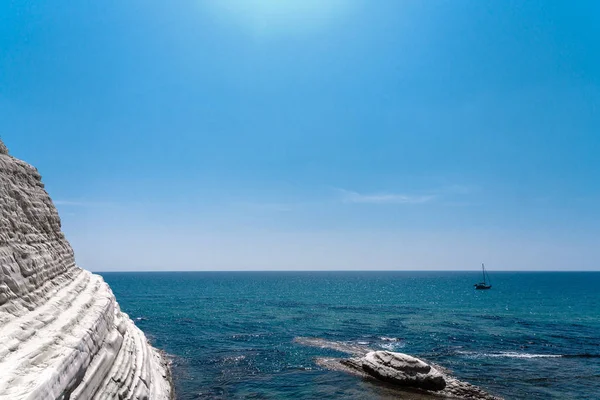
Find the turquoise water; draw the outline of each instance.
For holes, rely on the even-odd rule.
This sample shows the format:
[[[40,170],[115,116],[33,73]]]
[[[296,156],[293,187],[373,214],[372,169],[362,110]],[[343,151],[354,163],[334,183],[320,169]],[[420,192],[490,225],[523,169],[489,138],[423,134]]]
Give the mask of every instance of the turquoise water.
[[[316,356],[345,356],[336,351],[302,346],[293,340],[298,337],[320,338],[409,353],[447,367],[459,378],[511,399],[600,399],[600,273],[496,273],[491,275],[493,290],[476,292],[471,285],[479,281],[478,273],[448,272],[185,272],[179,273],[102,273],[121,305],[155,345],[172,355],[174,377],[178,399],[302,399],[329,398],[352,399],[387,399],[397,395],[388,389],[340,372],[322,369],[313,363]]]

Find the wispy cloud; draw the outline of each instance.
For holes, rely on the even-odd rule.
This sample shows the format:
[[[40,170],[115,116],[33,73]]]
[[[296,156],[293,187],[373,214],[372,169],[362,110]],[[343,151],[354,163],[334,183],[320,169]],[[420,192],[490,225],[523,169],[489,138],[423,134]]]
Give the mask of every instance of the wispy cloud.
[[[55,200],[54,203],[56,206],[79,207],[106,207],[114,205],[112,204],[114,203],[105,202],[83,201],[60,200]]]
[[[419,204],[428,203],[436,200],[438,196],[433,194],[408,194],[386,193],[380,193],[366,194],[342,189],[338,189],[342,195],[342,201],[346,203],[369,204]]]
[[[290,211],[298,205],[298,203],[275,203],[263,202],[265,203],[255,202],[242,201],[240,202],[234,202],[230,204],[233,206],[251,210],[262,211],[270,211],[285,212]]]
[[[432,190],[410,193],[379,192],[373,193],[362,193],[355,191],[339,188],[332,188],[339,193],[341,201],[345,203],[364,204],[399,204],[412,205],[430,203],[450,204],[461,203],[461,205],[465,205],[462,199],[465,195],[472,193],[474,189],[469,186],[453,184],[454,185],[448,185]]]

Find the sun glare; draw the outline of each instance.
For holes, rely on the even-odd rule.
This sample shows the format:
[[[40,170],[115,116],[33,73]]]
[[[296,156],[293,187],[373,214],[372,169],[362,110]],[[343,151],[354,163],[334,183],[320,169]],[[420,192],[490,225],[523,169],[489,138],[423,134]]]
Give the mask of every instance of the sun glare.
[[[256,33],[267,34],[286,32],[306,32],[326,26],[345,12],[352,2],[339,0],[216,0],[211,2],[213,6],[219,13],[221,17],[235,16],[242,23],[250,26]]]

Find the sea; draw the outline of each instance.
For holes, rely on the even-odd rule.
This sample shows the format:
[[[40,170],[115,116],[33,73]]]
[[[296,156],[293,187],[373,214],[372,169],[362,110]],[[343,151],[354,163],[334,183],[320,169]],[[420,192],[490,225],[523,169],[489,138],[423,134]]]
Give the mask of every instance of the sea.
[[[332,349],[304,345],[304,339],[406,353],[440,365],[450,370],[454,376],[507,399],[600,399],[600,272],[491,272],[492,290],[476,291],[472,285],[480,280],[480,272],[404,272],[194,272],[100,273],[111,287],[121,307],[147,335],[153,345],[170,355],[177,399],[411,399],[411,395],[341,372],[320,367],[314,361],[320,357],[348,357],[343,353]]]

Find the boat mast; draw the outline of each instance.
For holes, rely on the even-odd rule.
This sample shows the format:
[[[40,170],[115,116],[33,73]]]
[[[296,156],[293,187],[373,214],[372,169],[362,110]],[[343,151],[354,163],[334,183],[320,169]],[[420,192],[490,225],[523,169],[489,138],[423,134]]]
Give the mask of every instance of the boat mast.
[[[482,263],[482,269],[483,279],[483,283],[486,284],[485,270],[484,263]]]

